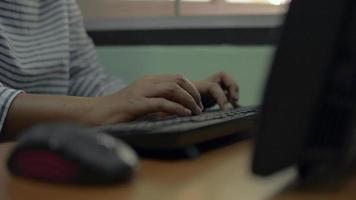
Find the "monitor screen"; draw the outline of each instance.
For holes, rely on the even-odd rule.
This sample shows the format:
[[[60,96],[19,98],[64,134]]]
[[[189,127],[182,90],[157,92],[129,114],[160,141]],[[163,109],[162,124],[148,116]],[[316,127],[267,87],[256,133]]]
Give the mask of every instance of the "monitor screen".
[[[258,133],[256,137],[256,143],[253,161],[253,172],[260,175],[268,175],[295,164],[306,163],[311,163],[317,160],[326,161],[330,163],[351,157],[355,158],[356,147],[355,132],[355,93],[356,87],[355,83],[356,71],[356,1],[350,0],[327,1],[323,0],[293,0],[287,14],[266,87]]]

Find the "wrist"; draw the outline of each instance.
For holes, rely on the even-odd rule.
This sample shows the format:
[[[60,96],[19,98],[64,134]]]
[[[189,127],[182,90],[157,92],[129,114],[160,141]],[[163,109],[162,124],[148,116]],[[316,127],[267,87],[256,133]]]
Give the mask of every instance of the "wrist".
[[[113,95],[108,95],[110,96],[104,96],[91,98],[89,102],[87,103],[87,107],[88,113],[87,111],[86,117],[83,118],[85,124],[86,124],[93,127],[98,126],[117,123],[117,122],[124,121],[122,115],[122,113],[118,111],[118,107],[119,101],[113,101]]]
[[[81,110],[85,112],[78,112],[77,118],[79,122],[88,126],[93,126],[91,127],[103,125],[104,123],[103,121],[102,110],[100,106],[100,98],[103,98],[101,97],[91,97],[81,104]]]

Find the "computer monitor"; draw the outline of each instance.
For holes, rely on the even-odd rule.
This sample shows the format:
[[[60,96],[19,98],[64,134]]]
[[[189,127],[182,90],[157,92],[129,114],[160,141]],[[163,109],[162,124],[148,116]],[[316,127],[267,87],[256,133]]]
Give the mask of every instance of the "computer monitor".
[[[356,0],[336,0],[332,1],[318,0],[293,0],[291,4],[282,29],[280,40],[275,56],[268,81],[262,106],[262,111],[259,128],[256,137],[253,164],[253,172],[260,175],[268,175],[295,164],[299,167],[302,176],[334,172],[354,163],[356,156],[356,122],[355,117],[356,107],[355,103],[356,79]]]

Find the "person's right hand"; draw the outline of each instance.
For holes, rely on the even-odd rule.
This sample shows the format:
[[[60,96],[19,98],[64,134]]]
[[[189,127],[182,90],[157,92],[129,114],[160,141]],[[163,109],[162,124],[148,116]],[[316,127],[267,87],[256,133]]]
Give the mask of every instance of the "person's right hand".
[[[196,87],[187,79],[180,75],[159,75],[157,76],[146,76],[136,81],[125,88],[109,96],[97,97],[95,101],[95,104],[90,116],[91,124],[99,125],[130,121],[147,114],[161,112],[184,116],[202,113],[203,107],[200,94]]]

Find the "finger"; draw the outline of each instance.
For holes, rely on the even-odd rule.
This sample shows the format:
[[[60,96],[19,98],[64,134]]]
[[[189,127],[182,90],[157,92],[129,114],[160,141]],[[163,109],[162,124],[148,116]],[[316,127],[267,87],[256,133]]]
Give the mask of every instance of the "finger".
[[[225,94],[223,90],[219,84],[215,83],[211,83],[211,86],[209,88],[209,92],[212,97],[216,100],[219,106],[222,110],[227,110],[227,104],[228,102]]]
[[[143,104],[142,115],[152,113],[161,112],[183,116],[188,116],[192,115],[192,111],[179,104],[172,101],[168,100],[164,98],[146,98]]]
[[[220,74],[220,84],[222,84],[223,88],[227,90],[227,97],[229,101],[234,107],[238,107],[238,102],[239,98],[238,94],[239,88],[238,86],[232,77],[227,74],[223,72],[221,73]]]
[[[230,98],[235,100],[236,101],[238,100],[238,96],[237,94],[239,90],[239,88],[237,84],[233,78],[229,75],[224,72],[222,72],[220,73],[221,77],[221,82],[226,88],[228,92],[228,94]]]
[[[196,87],[192,82],[181,75],[163,75],[165,76],[161,76],[158,80],[160,82],[174,82],[176,83],[182,88],[186,91],[193,97],[197,104],[198,105],[199,105],[202,110],[203,108],[203,106],[200,93]]]
[[[237,107],[239,107],[238,104],[239,99],[238,94],[237,92],[237,95],[235,91],[235,96],[231,96],[229,93],[227,94],[228,98],[228,100],[232,105],[232,106],[236,108]]]
[[[198,105],[194,99],[187,91],[180,87],[177,83],[173,82],[162,82],[164,83],[160,83],[160,85],[156,85],[156,89],[155,87],[156,92],[154,96],[150,96],[153,97],[163,97],[169,100],[180,104],[189,109],[195,114],[201,114],[202,110]]]
[[[236,108],[240,107],[237,100],[233,99],[229,99],[229,101],[232,105],[235,109]]]

